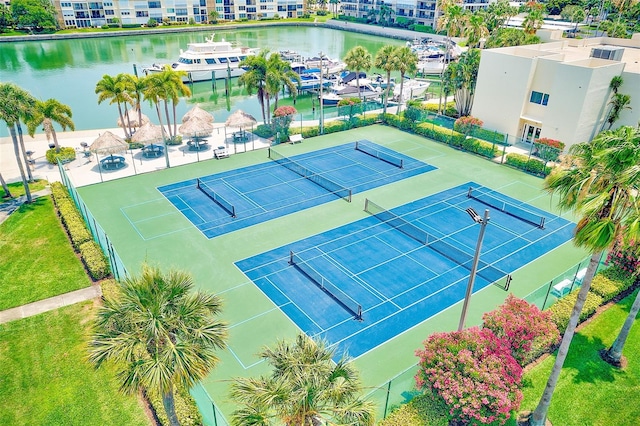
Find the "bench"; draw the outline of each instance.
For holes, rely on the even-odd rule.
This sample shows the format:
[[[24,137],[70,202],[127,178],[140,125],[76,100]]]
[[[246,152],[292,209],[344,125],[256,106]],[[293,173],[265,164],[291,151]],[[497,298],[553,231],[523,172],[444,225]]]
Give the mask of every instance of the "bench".
[[[304,138],[303,138],[302,134],[293,134],[295,135],[290,135],[289,139],[292,144],[299,143],[301,143],[302,142]]]
[[[553,289],[551,290],[551,294],[558,298],[560,298],[566,295],[570,292],[571,289],[573,284],[573,280],[569,279],[565,279],[553,286]]]

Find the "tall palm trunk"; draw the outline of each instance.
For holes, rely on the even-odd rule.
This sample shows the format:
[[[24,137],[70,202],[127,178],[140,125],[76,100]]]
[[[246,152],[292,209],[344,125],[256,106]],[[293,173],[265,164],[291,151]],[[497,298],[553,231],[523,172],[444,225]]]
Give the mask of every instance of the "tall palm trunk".
[[[174,133],[173,135],[172,128],[171,120],[170,116],[168,104],[168,100],[164,100],[163,102],[165,115],[170,139],[173,139]]]
[[[176,109],[177,103],[174,99],[174,101],[172,101],[172,105],[173,123],[173,131],[174,135],[177,135],[177,126]]]
[[[25,173],[23,163],[21,158],[20,153],[18,138],[16,132],[16,128],[15,124],[11,124],[9,128],[13,143],[15,156],[17,161],[25,192],[27,200],[27,204],[32,202],[32,196],[30,191],[29,186]]]
[[[603,251],[598,251],[591,256],[589,265],[575,303],[565,332],[562,339],[553,368],[540,401],[529,421],[529,426],[544,426],[553,393],[557,384],[563,365],[568,353],[569,348],[591,285],[592,280],[597,270],[598,265]]]
[[[31,170],[29,166],[28,156],[27,156],[25,147],[24,142],[22,128],[20,122],[16,123],[18,134],[20,147],[22,154],[22,158],[24,159],[24,163],[28,166],[26,167],[27,171],[28,181],[32,183],[34,179],[32,175]]]
[[[1,173],[0,174],[0,184],[2,187],[5,193],[5,197],[9,198],[13,198],[13,196],[10,191],[8,186]]]
[[[168,392],[162,395],[162,399],[164,408],[171,426],[180,426],[180,425],[175,409],[175,404],[173,388],[171,387]]]
[[[386,73],[387,79],[386,78],[387,84],[387,85],[385,89],[384,99],[383,112],[385,115],[387,112],[388,100],[390,88],[391,71],[387,71]]]
[[[604,357],[605,361],[615,365],[619,365],[622,357],[622,352],[631,329],[636,319],[637,314],[640,310],[640,291],[639,291],[622,328],[619,334],[613,344],[606,352]]]
[[[398,117],[400,114],[403,101],[403,95],[404,77],[404,73],[401,73],[400,78],[400,91],[398,99],[397,113]]]
[[[157,100],[153,103],[155,103],[156,110],[159,121],[159,124],[161,128],[163,142],[164,148],[165,159],[167,168],[170,168],[170,163],[168,154],[168,150],[166,137],[165,132],[165,128],[163,124],[162,117],[160,110],[159,104],[159,100]]]

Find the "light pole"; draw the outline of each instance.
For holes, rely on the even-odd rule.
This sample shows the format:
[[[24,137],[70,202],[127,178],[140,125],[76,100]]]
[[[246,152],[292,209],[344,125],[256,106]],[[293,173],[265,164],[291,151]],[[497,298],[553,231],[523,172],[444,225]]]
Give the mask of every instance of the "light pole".
[[[319,104],[320,110],[319,129],[319,133],[322,135],[324,132],[324,126],[323,107],[323,103],[322,99],[323,93],[323,52],[319,52],[320,58],[320,85],[319,100],[320,106]]]
[[[472,207],[465,209],[474,222],[478,223],[481,225],[476,247],[469,279],[467,287],[458,329],[461,332],[465,325],[466,316],[470,300],[473,290],[474,283],[478,264],[486,226],[490,220],[488,208],[484,211],[484,217],[480,217]]]

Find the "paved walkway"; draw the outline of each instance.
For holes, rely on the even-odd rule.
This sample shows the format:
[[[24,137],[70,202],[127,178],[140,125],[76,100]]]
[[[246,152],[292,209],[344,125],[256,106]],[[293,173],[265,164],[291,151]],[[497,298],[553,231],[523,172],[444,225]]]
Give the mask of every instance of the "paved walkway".
[[[101,287],[98,285],[92,285],[92,286],[53,297],[21,306],[5,310],[0,312],[0,324],[36,315],[80,302],[94,299],[102,296]]]

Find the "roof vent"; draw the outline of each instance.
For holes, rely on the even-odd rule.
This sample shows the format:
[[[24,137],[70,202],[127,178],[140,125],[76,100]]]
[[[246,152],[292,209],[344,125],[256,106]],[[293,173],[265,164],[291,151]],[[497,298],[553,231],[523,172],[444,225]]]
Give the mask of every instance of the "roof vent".
[[[624,47],[612,46],[604,46],[596,48],[592,48],[591,52],[590,57],[611,60],[617,61],[621,61],[624,51]]]

